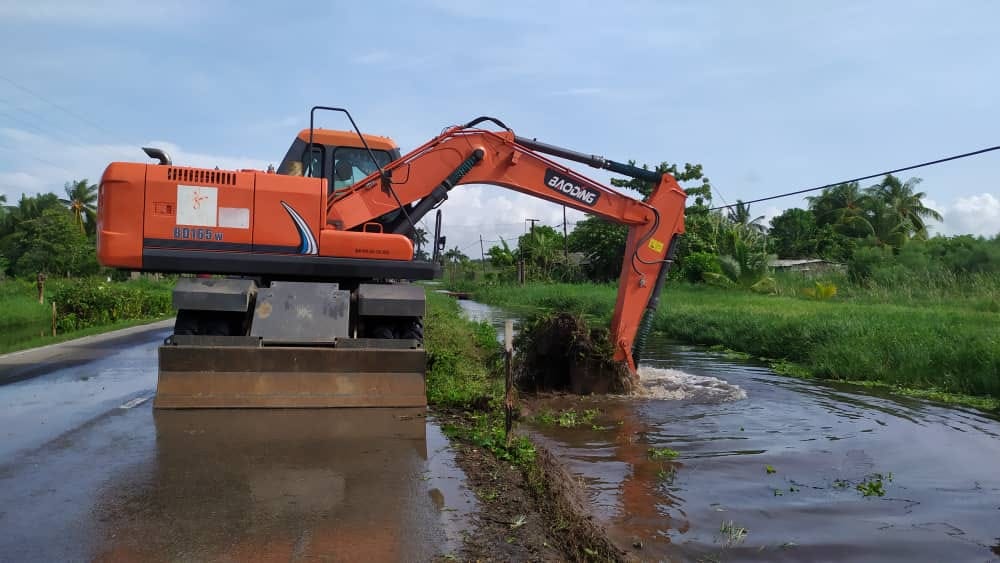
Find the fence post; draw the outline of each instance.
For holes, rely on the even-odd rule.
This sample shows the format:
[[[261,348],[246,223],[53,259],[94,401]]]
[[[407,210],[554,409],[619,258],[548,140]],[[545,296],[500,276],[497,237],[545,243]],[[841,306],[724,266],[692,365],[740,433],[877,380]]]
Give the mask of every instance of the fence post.
[[[509,448],[510,445],[515,401],[514,396],[513,373],[512,361],[513,353],[513,346],[512,342],[513,334],[513,320],[509,319],[505,320],[504,335],[505,378],[505,433],[506,443]]]
[[[44,304],[44,288],[46,277],[44,273],[38,272],[36,279],[36,284],[38,292],[38,299],[40,304]]]
[[[54,338],[57,334],[57,313],[56,304],[53,300],[51,303],[51,323],[52,335]]]

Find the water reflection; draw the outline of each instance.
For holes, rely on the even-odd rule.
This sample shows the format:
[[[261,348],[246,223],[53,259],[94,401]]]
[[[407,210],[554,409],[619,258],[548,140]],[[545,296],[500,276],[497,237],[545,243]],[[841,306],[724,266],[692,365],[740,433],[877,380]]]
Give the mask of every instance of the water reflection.
[[[497,340],[503,342],[503,333],[506,320],[511,319],[515,320],[514,327],[514,334],[516,335],[519,328],[519,319],[510,315],[503,311],[475,301],[463,299],[458,301],[460,306],[467,318],[476,322],[486,322],[493,326],[497,333]]]
[[[608,398],[550,399],[537,408],[600,408],[604,413],[591,425],[569,428],[547,425],[532,425],[539,439],[585,481],[595,513],[618,544],[641,559],[722,560],[953,561],[988,560],[999,552],[997,534],[1000,527],[1000,424],[995,418],[972,410],[948,408],[922,400],[892,396],[879,391],[777,376],[764,366],[653,338],[647,348],[645,366],[672,372],[675,392],[688,386],[738,388],[747,398],[720,402],[691,392],[678,392],[669,400]],[[680,453],[675,461],[650,460],[649,448],[670,448]],[[724,523],[749,530],[745,537],[733,542]],[[504,314],[479,312],[480,318]],[[864,494],[881,489],[885,496]]]
[[[952,561],[988,558],[995,541],[1000,503],[1000,477],[994,469],[1000,454],[997,421],[972,411],[945,408],[922,401],[871,395],[859,390],[786,379],[763,368],[685,349],[654,340],[652,365],[697,377],[713,377],[745,390],[747,399],[728,402],[685,400],[608,400],[586,403],[604,410],[607,418],[625,421],[613,437],[592,428],[568,430],[544,426],[536,427],[548,446],[569,461],[573,470],[586,477],[597,512],[621,546],[642,542],[641,558],[718,558],[767,561],[782,558],[809,560]],[[673,473],[659,470],[646,454],[649,448],[671,448],[680,452]],[[732,543],[721,530],[727,521],[750,530],[745,539]],[[866,497],[859,488],[878,480],[886,495]],[[613,447],[613,455],[592,456]]]
[[[438,524],[447,505],[465,504],[454,497],[459,488],[452,475],[428,463],[428,441],[422,409],[248,410],[154,410],[156,430],[155,465],[131,486],[120,485],[109,491],[99,512],[105,520],[103,541],[98,560],[281,560],[320,558],[327,560],[428,560],[448,547],[448,536]],[[432,446],[432,458],[440,451],[441,443]],[[437,482],[426,484],[432,472]]]

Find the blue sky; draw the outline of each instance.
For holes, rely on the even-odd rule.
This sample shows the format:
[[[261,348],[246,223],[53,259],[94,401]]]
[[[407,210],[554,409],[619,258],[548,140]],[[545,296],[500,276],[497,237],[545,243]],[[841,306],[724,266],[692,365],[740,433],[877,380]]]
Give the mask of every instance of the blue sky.
[[[520,134],[620,160],[701,162],[722,197],[729,203],[1000,144],[1000,4],[988,1],[938,2],[502,2],[440,0],[420,3],[318,2],[295,5],[252,2],[5,1],[0,7],[0,192],[15,201],[21,192],[59,191],[66,179],[97,178],[110,160],[144,160],[137,147],[151,142],[169,148],[178,164],[258,168],[280,159],[314,103],[347,106],[365,130],[394,137],[405,152],[452,124],[485,114],[500,117]],[[945,213],[937,232],[1000,233],[1000,154],[994,153],[919,171],[931,205]],[[496,188],[462,187],[443,208],[450,241],[474,253],[481,232],[488,241],[522,232],[527,216],[554,225],[561,221],[562,208]],[[803,200],[790,198],[752,207],[755,214],[773,215]],[[605,182],[609,176],[589,168],[589,175]],[[344,128],[345,123],[329,118],[323,125]]]

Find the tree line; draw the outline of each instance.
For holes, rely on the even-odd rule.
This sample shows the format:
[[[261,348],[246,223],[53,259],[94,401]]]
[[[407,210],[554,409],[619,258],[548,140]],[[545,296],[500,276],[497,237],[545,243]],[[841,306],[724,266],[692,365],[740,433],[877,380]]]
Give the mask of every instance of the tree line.
[[[9,204],[5,195],[0,194],[0,274],[31,278],[39,273],[63,276],[87,275],[97,273],[100,268],[96,260],[96,223],[98,188],[85,179],[66,183],[63,198],[54,193],[31,195],[22,194],[16,204]]]
[[[977,273],[1000,273],[1000,234],[990,239],[966,235],[951,237],[929,235],[928,222],[942,220],[941,214],[925,205],[926,194],[918,190],[921,178],[904,181],[890,174],[872,186],[862,187],[856,182],[836,185],[808,198],[806,208],[789,208],[765,225],[763,216],[754,217],[749,206],[741,201],[723,210],[713,210],[713,188],[701,165],[661,163],[655,170],[673,174],[689,194],[685,235],[679,240],[673,278],[766,290],[773,284],[768,264],[776,258],[818,258],[846,265],[853,281],[862,282],[881,277],[898,281],[918,271],[959,275]],[[542,226],[519,238],[516,249],[506,243],[490,248],[488,255],[497,278],[511,279],[520,261],[532,279],[559,281],[612,281],[620,274],[627,232],[625,227],[593,217],[580,221],[566,239],[552,227]],[[645,199],[654,187],[640,180],[611,179],[613,185],[634,190]]]

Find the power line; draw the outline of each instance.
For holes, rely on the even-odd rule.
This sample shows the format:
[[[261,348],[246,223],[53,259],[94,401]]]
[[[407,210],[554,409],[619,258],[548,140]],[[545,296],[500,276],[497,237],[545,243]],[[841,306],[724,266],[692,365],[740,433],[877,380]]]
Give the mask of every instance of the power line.
[[[736,204],[715,207],[708,209],[711,211],[719,210],[735,206],[741,204],[746,205],[821,190],[845,183],[849,183],[858,182],[888,175],[920,168],[987,153],[993,151],[1000,150],[1000,145],[998,145],[978,150],[946,157],[909,166],[886,171],[841,181],[831,183],[820,186],[793,191],[747,201],[740,202]]]
[[[9,120],[18,123],[27,129],[24,130],[30,133],[32,128],[36,131],[35,134],[39,134],[47,136],[53,139],[64,137],[63,141],[68,144],[75,145],[82,147],[86,146],[80,137],[65,129],[58,128],[47,122],[46,119],[39,114],[4,99],[0,97],[0,102],[6,103],[10,107],[6,109],[21,111],[22,114],[33,117],[36,121],[34,124],[30,123],[24,117],[5,112],[0,112],[0,114]]]
[[[0,151],[5,151],[22,156],[26,156],[41,163],[61,170],[72,176],[74,173],[60,165],[51,161],[45,159],[33,154],[25,154],[18,150],[8,146],[0,145]]]
[[[712,184],[711,188],[722,201],[724,204],[728,205],[728,203],[719,190],[713,185]]]
[[[56,108],[97,130],[109,136],[113,139],[118,139],[117,135],[111,132],[102,126],[79,114],[67,108],[48,99],[43,96],[5,76],[0,75],[0,78],[26,93],[35,97],[45,103]]]

